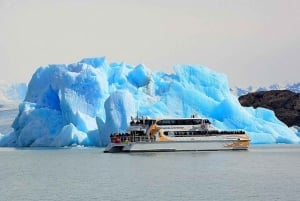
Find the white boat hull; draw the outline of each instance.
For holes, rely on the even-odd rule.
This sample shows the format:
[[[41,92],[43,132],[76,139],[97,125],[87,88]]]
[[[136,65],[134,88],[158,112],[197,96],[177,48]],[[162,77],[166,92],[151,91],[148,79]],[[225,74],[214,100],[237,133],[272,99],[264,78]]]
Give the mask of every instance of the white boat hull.
[[[110,143],[106,148],[104,152],[112,153],[115,152],[155,152],[190,151],[207,151],[230,150],[248,150],[248,142],[239,141],[235,140],[223,140],[205,141],[200,141],[177,141],[155,142],[131,142],[127,144],[125,143]]]

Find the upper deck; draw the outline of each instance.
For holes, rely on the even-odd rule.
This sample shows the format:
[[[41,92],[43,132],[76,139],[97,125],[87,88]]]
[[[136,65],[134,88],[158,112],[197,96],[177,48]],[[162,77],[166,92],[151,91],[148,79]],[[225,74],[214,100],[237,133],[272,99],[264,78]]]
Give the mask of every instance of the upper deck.
[[[216,137],[227,136],[244,136],[246,133],[240,130],[225,131],[221,131],[213,127],[211,123],[208,119],[198,118],[175,118],[153,119],[142,118],[138,119],[132,119],[127,133],[120,134],[114,133],[111,137],[112,142],[120,141],[121,142],[142,142],[165,141],[181,141],[192,140],[209,139],[214,136]]]
[[[128,131],[131,132],[133,131],[146,133],[148,129],[152,126],[155,126],[155,129],[162,129],[166,132],[171,131],[209,131],[216,130],[208,119],[200,118],[171,118],[153,119],[142,118],[138,119],[132,119],[129,126]],[[152,128],[153,131],[153,127]]]

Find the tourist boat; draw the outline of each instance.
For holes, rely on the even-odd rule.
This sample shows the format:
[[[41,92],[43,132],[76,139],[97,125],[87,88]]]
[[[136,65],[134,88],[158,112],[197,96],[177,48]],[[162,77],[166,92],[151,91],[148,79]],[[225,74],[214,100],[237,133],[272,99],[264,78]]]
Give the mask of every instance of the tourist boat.
[[[190,117],[192,118],[183,118],[151,119],[143,118],[132,120],[127,133],[116,133],[110,135],[111,143],[105,148],[104,152],[108,153],[119,152],[161,152],[184,151],[206,151],[229,150],[247,150],[250,143],[250,137],[243,131],[221,131],[215,128],[208,119]]]

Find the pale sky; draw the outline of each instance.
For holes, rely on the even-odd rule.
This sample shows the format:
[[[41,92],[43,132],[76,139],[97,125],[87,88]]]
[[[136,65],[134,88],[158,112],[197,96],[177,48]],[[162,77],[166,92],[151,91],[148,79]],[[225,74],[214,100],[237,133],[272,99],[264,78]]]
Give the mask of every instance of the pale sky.
[[[32,75],[38,67],[50,64],[73,63],[87,57],[98,57],[105,56],[109,62],[125,62],[132,65],[143,64],[153,70],[171,72],[174,64],[200,64],[227,75],[230,85],[245,87],[250,85],[259,86],[268,86],[273,83],[287,83],[299,82],[300,44],[300,0],[166,0],[0,0],[0,80],[5,80],[9,82],[29,82]]]

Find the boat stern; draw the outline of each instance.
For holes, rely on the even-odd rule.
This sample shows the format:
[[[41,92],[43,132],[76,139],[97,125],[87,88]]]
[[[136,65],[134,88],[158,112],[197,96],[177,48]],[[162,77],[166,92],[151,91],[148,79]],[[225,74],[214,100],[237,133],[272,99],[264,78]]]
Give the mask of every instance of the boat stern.
[[[234,136],[237,137],[237,140],[230,143],[224,146],[227,148],[233,149],[236,150],[246,150],[248,149],[250,145],[250,141],[251,141],[249,136],[245,134],[240,136]]]
[[[127,152],[129,151],[131,147],[131,143],[111,143],[108,145],[107,146],[104,151],[104,153],[114,153]]]

